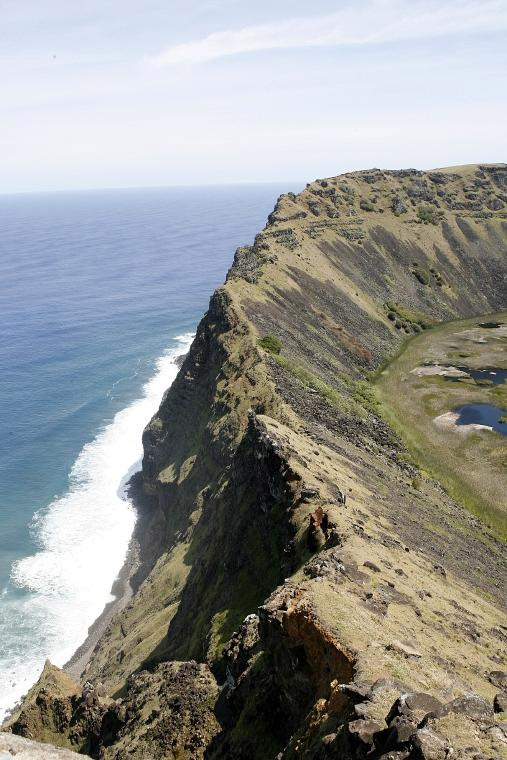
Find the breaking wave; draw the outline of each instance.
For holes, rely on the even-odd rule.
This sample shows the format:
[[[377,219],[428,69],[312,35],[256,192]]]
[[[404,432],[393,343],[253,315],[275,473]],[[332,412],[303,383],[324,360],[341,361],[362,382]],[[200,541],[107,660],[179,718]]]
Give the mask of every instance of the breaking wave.
[[[18,591],[3,590],[0,619],[0,721],[35,682],[47,657],[56,665],[63,665],[86,638],[90,626],[112,599],[111,588],[123,565],[136,519],[135,511],[126,494],[126,483],[140,467],[142,452],[141,434],[144,426],[159,406],[163,393],[176,377],[178,370],[176,359],[189,350],[193,335],[186,334],[175,338],[176,346],[166,351],[157,361],[155,375],[143,386],[143,396],[115,415],[114,419],[100,430],[94,439],[83,447],[70,472],[68,491],[34,516],[32,530],[39,552],[13,563],[11,581]],[[22,644],[29,640],[29,652]]]

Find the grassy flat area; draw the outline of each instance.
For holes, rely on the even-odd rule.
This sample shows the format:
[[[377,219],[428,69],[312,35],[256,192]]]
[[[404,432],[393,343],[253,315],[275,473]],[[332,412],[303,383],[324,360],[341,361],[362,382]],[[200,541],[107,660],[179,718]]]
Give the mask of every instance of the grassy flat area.
[[[443,324],[427,331],[407,342],[402,353],[380,372],[376,384],[384,415],[401,436],[418,465],[442,483],[454,498],[496,530],[503,538],[507,538],[507,435],[475,426],[456,426],[452,412],[466,403],[491,404],[507,411],[507,381],[495,386],[490,381],[466,376],[466,371],[487,368],[507,369],[507,312],[497,314]],[[453,381],[438,371],[441,366],[444,373],[456,375],[448,367],[460,367],[464,375]],[[499,328],[479,327],[484,322],[503,323]]]

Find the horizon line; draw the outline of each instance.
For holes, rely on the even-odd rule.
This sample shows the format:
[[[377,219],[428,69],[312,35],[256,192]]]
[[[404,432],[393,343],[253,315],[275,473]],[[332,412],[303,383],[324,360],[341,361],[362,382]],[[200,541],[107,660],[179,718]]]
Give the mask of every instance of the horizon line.
[[[354,168],[342,170],[335,174],[327,174],[311,179],[300,179],[252,180],[217,182],[136,185],[115,185],[88,187],[75,187],[56,189],[27,190],[5,191],[0,190],[0,197],[24,195],[58,194],[67,193],[147,190],[154,190],[188,188],[221,187],[256,185],[272,185],[301,183],[303,187],[312,182],[322,179],[329,179],[357,172],[414,170],[428,172],[443,170],[459,169],[474,166],[506,167],[507,162],[497,161],[482,161],[475,161],[423,168],[415,166],[380,167],[372,166],[358,169]]]

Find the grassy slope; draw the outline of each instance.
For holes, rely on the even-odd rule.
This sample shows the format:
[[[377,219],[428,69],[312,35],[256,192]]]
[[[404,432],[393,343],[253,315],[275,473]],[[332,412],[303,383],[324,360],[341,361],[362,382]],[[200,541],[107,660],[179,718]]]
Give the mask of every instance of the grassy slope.
[[[377,415],[368,379],[405,341],[431,322],[493,312],[505,308],[507,214],[504,207],[491,212],[491,202],[507,192],[506,168],[472,166],[435,172],[361,172],[312,183],[299,195],[284,195],[252,247],[239,251],[225,286],[215,294],[181,373],[145,432],[144,485],[156,500],[143,550],[158,561],[127,608],[115,619],[97,647],[85,677],[103,681],[110,692],[122,687],[130,672],[168,658],[210,659],[220,675],[222,645],[248,612],[253,612],[277,585],[294,591],[296,602],[279,613],[288,619],[288,639],[304,654],[310,670],[329,648],[349,653],[358,679],[373,680],[390,674],[447,699],[471,689],[492,700],[493,688],[484,674],[495,668],[505,646],[496,635],[507,571],[505,554],[495,537],[436,484],[407,465],[396,438]],[[309,521],[320,509],[327,515],[351,569],[348,575],[332,573],[318,577],[306,572],[318,545],[325,560],[332,563],[328,536],[318,533],[310,542]],[[251,736],[244,736],[242,715],[226,738],[236,748],[216,757],[263,757]],[[292,688],[281,659],[273,659],[266,643],[266,661],[275,663],[265,677],[280,679],[287,694]],[[284,746],[291,736],[278,735],[263,712],[260,727],[266,734],[266,746]],[[421,656],[409,661],[396,648],[396,639],[415,639]],[[252,675],[251,694],[262,703],[267,697]],[[267,335],[277,338],[264,349],[257,342]],[[366,559],[378,565],[378,573],[363,569]],[[303,482],[314,495],[301,499]],[[257,427],[252,427],[249,409],[257,414]],[[480,634],[470,638],[470,619]],[[346,506],[337,496],[347,494]]]
[[[488,211],[486,204],[501,191],[488,171],[467,167],[435,174],[362,172],[313,183],[298,196],[282,196],[265,230],[256,239],[255,246],[240,253],[223,291],[227,306],[213,307],[202,325],[194,350],[147,433],[145,472],[166,514],[194,514],[203,488],[211,483],[215,524],[210,533],[207,519],[198,518],[185,551],[183,584],[170,615],[146,612],[150,593],[145,585],[127,613],[129,628],[138,640],[157,614],[162,622],[173,617],[167,640],[152,648],[152,656],[198,657],[229,635],[248,605],[232,600],[247,600],[253,609],[264,592],[256,593],[257,577],[270,577],[281,558],[268,551],[260,568],[248,541],[243,560],[252,571],[225,571],[220,553],[225,545],[234,554],[237,530],[241,534],[251,509],[249,488],[260,488],[243,473],[244,457],[234,454],[246,428],[246,409],[258,407],[283,420],[300,415],[304,420],[291,425],[306,424],[297,397],[307,387],[333,407],[333,414],[348,421],[344,427],[352,427],[372,409],[364,378],[419,329],[422,322],[496,311],[505,295],[498,287],[499,272],[506,272],[505,249],[506,213]],[[110,679],[115,671],[126,674],[148,656],[142,645],[125,647],[119,633],[106,638],[92,662],[92,672]],[[295,401],[281,408],[270,377],[271,372],[253,345],[264,335],[275,335],[282,347],[277,361],[285,384],[289,375],[296,381]],[[176,472],[189,457],[196,457],[178,488],[157,482],[157,472]],[[449,208],[473,202],[466,199],[476,181],[483,185],[478,191],[483,200],[478,211]],[[429,195],[440,212],[437,225],[421,222],[418,211],[429,204]],[[156,585],[158,577],[172,576],[172,560],[164,552],[159,570],[148,581]],[[246,494],[231,514],[229,488]],[[371,199],[374,211],[363,211],[360,202],[364,197]],[[415,272],[428,271],[431,280],[425,286]],[[406,210],[398,216],[391,210],[398,199]],[[388,313],[395,303],[399,317],[393,322]],[[375,435],[366,427],[359,429],[365,440]],[[122,666],[117,668],[117,651],[122,650]],[[227,475],[228,469],[238,475],[239,483]],[[169,547],[173,539],[169,530],[166,540]]]

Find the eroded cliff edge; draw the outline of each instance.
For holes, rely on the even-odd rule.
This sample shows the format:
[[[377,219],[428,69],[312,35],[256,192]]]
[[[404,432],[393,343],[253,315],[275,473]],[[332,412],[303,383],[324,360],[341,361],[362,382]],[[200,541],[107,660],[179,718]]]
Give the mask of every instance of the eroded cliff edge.
[[[507,307],[507,167],[487,165],[426,172],[371,170],[313,182],[300,195],[283,195],[253,246],[238,249],[225,285],[215,293],[179,374],[144,433],[142,565],[133,601],[113,621],[96,648],[80,685],[58,687],[59,673],[49,667],[11,726],[14,732],[106,758],[274,758],[381,757],[500,757],[507,749],[505,710],[507,629],[505,625],[506,552],[495,533],[450,498],[437,483],[417,472],[393,431],[382,420],[367,378],[406,338],[438,321],[495,312]]]

